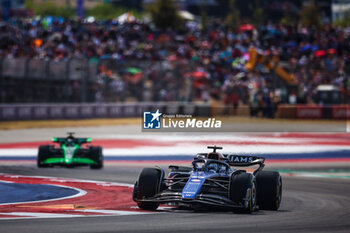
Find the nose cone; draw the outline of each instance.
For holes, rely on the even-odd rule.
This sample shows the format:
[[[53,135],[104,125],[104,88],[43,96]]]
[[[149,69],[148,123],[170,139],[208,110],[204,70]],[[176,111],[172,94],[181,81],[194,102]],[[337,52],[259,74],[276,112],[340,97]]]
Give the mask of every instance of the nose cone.
[[[191,178],[189,179],[182,192],[182,198],[191,199],[192,199],[196,198],[201,189],[202,186],[205,180],[204,176],[203,178],[195,177],[191,176]]]

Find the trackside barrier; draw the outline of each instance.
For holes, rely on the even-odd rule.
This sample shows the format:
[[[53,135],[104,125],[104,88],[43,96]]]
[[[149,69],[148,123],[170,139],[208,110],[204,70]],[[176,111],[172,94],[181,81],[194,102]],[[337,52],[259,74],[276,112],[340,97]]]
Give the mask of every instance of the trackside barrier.
[[[29,120],[69,119],[113,118],[141,117],[144,111],[155,111],[159,108],[159,112],[171,115],[178,114],[190,115],[200,117],[208,117],[221,115],[214,106],[210,106],[210,104],[186,103],[156,102],[146,102],[142,103],[118,103],[112,104],[108,103],[80,104],[0,104],[0,121]],[[278,105],[277,117],[281,118],[302,119],[350,119],[350,105],[329,105],[325,106],[315,105]]]
[[[322,117],[322,107],[317,105],[313,106],[305,105],[307,106],[298,106],[300,105],[296,106],[296,118],[299,119],[321,119]]]
[[[93,104],[0,104],[0,121],[31,120],[67,119],[80,119],[103,118],[117,118],[138,117],[142,117],[143,111],[155,111],[159,108],[159,112],[169,114],[183,114],[201,117],[207,117],[211,116],[211,108],[209,104],[179,103],[167,103],[157,102],[153,103],[149,102],[150,103],[121,103],[111,104],[107,103]]]
[[[281,118],[314,119],[350,119],[350,105],[323,105],[325,106],[319,105],[279,105],[278,108],[278,117]]]
[[[277,117],[282,118],[292,118],[292,119],[296,118],[296,106],[294,105],[279,105],[277,109]]]
[[[348,105],[336,105],[338,106],[333,106],[332,111],[332,118],[335,119],[350,119],[350,106]]]

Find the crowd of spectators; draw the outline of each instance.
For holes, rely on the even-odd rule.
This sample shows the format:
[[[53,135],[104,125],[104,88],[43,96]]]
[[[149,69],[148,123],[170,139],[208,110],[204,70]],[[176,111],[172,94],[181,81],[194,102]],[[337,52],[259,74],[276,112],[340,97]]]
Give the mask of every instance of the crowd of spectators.
[[[233,30],[219,20],[214,20],[209,23],[206,31],[202,31],[197,22],[188,22],[182,30],[159,31],[151,23],[131,22],[121,24],[116,21],[90,22],[46,18],[41,20],[31,19],[13,20],[9,22],[0,22],[0,57],[5,58],[25,57],[30,58],[61,60],[73,58],[86,58],[90,60],[110,60],[125,67],[125,62],[131,61],[135,64],[144,64],[139,73],[135,71],[122,75],[118,70],[102,66],[97,76],[101,79],[94,84],[94,101],[126,101],[129,93],[140,93],[135,98],[139,101],[145,100],[166,101],[220,101],[237,109],[238,104],[249,104],[252,108],[252,115],[256,115],[261,110],[265,116],[270,116],[269,112],[263,111],[264,107],[272,107],[279,102],[292,103],[317,103],[316,87],[322,84],[330,84],[340,89],[343,104],[349,95],[350,87],[350,30],[337,28],[327,25],[320,29],[298,25],[267,24],[260,27],[249,25]],[[248,71],[245,66],[249,59],[249,51],[252,47],[256,48],[259,54],[269,59],[277,56],[279,64],[282,64],[287,73],[294,75],[296,82],[292,85],[287,83],[263,63],[258,63]],[[159,66],[153,64],[161,64],[162,73],[157,70]],[[136,76],[141,72],[143,76]]]

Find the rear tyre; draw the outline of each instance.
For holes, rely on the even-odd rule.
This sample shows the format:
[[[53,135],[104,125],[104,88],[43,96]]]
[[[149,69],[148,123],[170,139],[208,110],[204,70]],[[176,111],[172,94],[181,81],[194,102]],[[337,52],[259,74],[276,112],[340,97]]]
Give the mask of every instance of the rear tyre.
[[[279,207],[282,199],[282,180],[280,175],[278,172],[270,171],[261,171],[256,175],[257,187],[257,202],[259,206],[259,209],[264,210],[278,210]]]
[[[161,178],[161,172],[159,169],[151,168],[144,168],[141,173],[138,181],[134,188],[134,196],[138,200],[144,199],[152,197],[157,194],[160,190]],[[137,203],[138,207],[144,210],[155,210],[159,207],[159,203],[141,201],[137,201]]]
[[[39,146],[37,158],[37,166],[40,168],[47,167],[50,165],[45,164],[44,161],[48,158],[50,151],[50,146],[48,145],[42,145],[44,146]]]
[[[90,155],[92,159],[95,163],[90,165],[90,168],[93,169],[101,169],[103,166],[103,158],[102,147],[90,147]]]
[[[236,212],[251,213],[254,211],[256,203],[256,187],[254,177],[252,174],[248,173],[241,173],[232,176],[230,182],[230,199],[234,202],[239,205],[242,205],[244,208],[240,210],[234,211]]]

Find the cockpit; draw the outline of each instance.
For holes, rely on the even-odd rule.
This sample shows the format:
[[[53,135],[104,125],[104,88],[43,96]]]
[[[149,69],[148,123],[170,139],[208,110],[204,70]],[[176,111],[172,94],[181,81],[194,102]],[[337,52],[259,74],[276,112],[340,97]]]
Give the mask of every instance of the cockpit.
[[[218,173],[225,172],[229,171],[230,168],[229,165],[224,162],[217,160],[198,159],[192,162],[194,170],[195,171],[200,171],[214,173]]]
[[[66,141],[66,146],[71,147],[73,147],[75,144],[75,139],[74,138],[70,138],[68,137]]]
[[[193,169],[196,171],[200,171],[218,173],[225,172],[229,171],[230,167],[227,163],[227,160],[225,156],[218,152],[215,151],[218,149],[222,149],[222,147],[210,146],[206,147],[209,149],[213,149],[213,151],[209,153],[201,153],[197,154],[192,163],[193,165]]]

